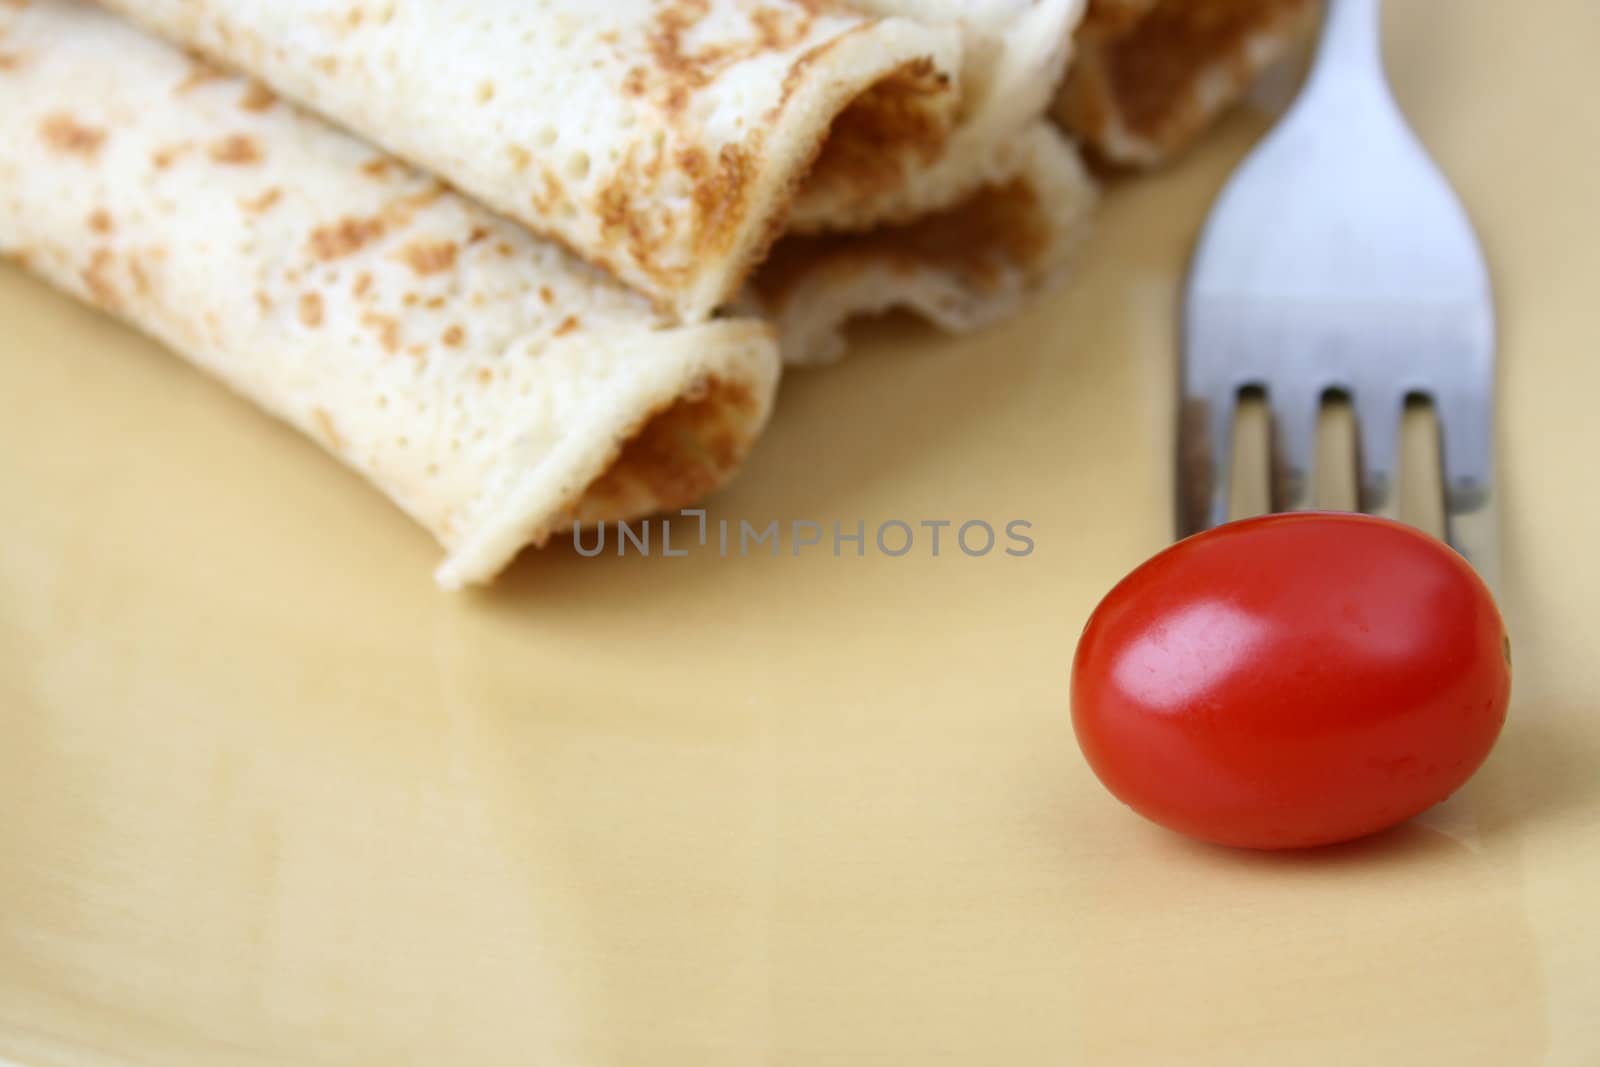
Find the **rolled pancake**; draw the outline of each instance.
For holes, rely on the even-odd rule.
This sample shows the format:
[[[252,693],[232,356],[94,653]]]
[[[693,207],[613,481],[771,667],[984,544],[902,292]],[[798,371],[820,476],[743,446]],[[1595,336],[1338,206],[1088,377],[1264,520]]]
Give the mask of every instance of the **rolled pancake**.
[[[1078,138],[1096,161],[1114,167],[1151,168],[1173,159],[1193,144],[1221,114],[1240,100],[1266,69],[1291,52],[1315,24],[1318,0],[1092,0],[1087,17],[1080,28],[1076,59],[1061,90],[1054,114]]]
[[[21,7],[0,3],[0,252],[157,338],[314,439],[380,488],[448,549],[436,578],[447,587],[488,581],[523,547],[573,523],[619,519],[690,504],[721,485],[736,468],[769,416],[780,364],[770,327],[749,318],[669,327],[646,300],[555,247],[240,79],[211,76],[173,48],[73,0],[35,0]]]
[[[733,297],[773,241],[787,227],[812,232],[904,222],[1015,178],[1006,168],[1027,128],[1044,113],[1084,0],[876,0],[850,5],[798,0],[477,0],[469,6],[414,0],[105,0],[106,5],[223,64],[244,70],[544,235],[552,236],[651,297],[680,321],[698,322]]]

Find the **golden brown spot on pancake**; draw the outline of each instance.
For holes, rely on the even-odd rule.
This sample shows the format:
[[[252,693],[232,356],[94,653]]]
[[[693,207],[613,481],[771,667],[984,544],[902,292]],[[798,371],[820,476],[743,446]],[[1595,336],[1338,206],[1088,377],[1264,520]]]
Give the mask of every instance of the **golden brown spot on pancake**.
[[[595,198],[594,209],[608,239],[625,241],[631,256],[648,271],[653,252],[645,220],[634,207],[633,195],[635,184],[630,168],[624,167],[618,169],[613,176],[599,191]]]
[[[485,80],[478,86],[477,93],[477,99],[480,104],[485,104],[491,101],[496,94],[496,84],[491,80]]]
[[[416,212],[435,203],[448,192],[448,186],[438,180],[431,180],[423,189],[418,192],[399,197],[386,204],[383,209],[382,217],[385,222],[397,228],[403,227],[411,222]]]
[[[634,147],[630,146],[621,162],[594,196],[591,209],[598,218],[609,242],[624,247],[636,265],[657,281],[668,282],[683,273],[683,268],[667,269],[655,262],[661,246],[674,238],[674,215],[655,216],[660,222],[659,227],[652,227],[652,205],[648,198],[636,200],[635,191],[646,183],[639,175]],[[615,274],[615,264],[605,257],[591,254],[588,258],[594,265]],[[705,152],[692,148],[684,154],[692,156],[691,163],[705,160]],[[710,173],[710,165],[702,165],[701,170]]]
[[[240,201],[241,208],[248,213],[257,214],[264,213],[280,202],[282,195],[281,189],[277,187],[271,187],[256,197],[244,199]]]
[[[17,249],[8,253],[15,263],[20,267],[25,270],[31,269],[34,258],[30,249]]]
[[[270,311],[272,307],[272,303],[268,295],[265,291],[258,289],[255,293],[255,299],[259,309],[264,315]]]
[[[649,37],[649,49],[658,74],[670,79],[696,80],[705,77],[696,58],[685,51],[684,39],[697,23],[709,14],[710,6],[709,0],[665,0],[657,5],[656,25]]]
[[[458,324],[452,324],[444,330],[441,336],[442,343],[449,347],[460,347],[464,341],[465,335],[464,328]]]
[[[543,303],[550,306],[554,301],[554,294],[548,285],[542,285],[539,289],[539,296]]]
[[[750,16],[758,32],[758,39],[752,50],[756,53],[787,50],[803,40],[810,32],[817,10],[810,5],[800,4],[801,10],[792,17],[786,15],[782,9],[760,8]]]
[[[242,134],[232,134],[211,145],[208,151],[209,157],[215,162],[226,165],[247,165],[259,162],[262,158],[262,153],[259,143],[252,137]]]
[[[514,248],[509,242],[501,241],[496,246],[496,251],[501,257],[510,258],[514,252]]]
[[[337,74],[339,66],[337,57],[330,55],[323,55],[314,58],[313,65],[324,74],[330,76]]]
[[[110,233],[114,228],[114,223],[108,212],[103,209],[96,209],[88,215],[87,223],[90,229],[96,234],[105,235]]]
[[[687,37],[710,12],[708,0],[671,0],[657,5],[656,23],[649,36],[649,54],[653,65],[630,69],[622,88],[632,96],[646,93],[651,74],[662,88],[657,103],[671,115],[684,110],[691,92],[712,83],[732,66],[773,51],[788,50],[806,38],[823,5],[803,1],[791,6],[792,14],[774,7],[758,8],[750,15],[755,34],[753,38],[720,40],[695,51],[687,50]]]
[[[581,323],[578,317],[574,316],[567,316],[556,328],[553,332],[552,336],[557,337],[562,337],[578,329]]]
[[[532,163],[532,153],[526,148],[517,144],[510,144],[506,149],[511,158],[514,169],[518,171],[526,170]]]
[[[751,17],[758,31],[762,47],[768,49],[781,47],[782,32],[785,22],[783,11],[776,9],[761,9],[754,12]]]
[[[400,325],[397,320],[389,316],[367,311],[362,317],[362,324],[376,331],[385,350],[392,354],[400,350]]]
[[[81,274],[82,281],[92,301],[102,308],[114,311],[119,309],[122,303],[120,295],[112,283],[109,274],[113,261],[113,254],[106,247],[95,250],[88,266]]]
[[[364,175],[381,180],[387,178],[394,165],[394,161],[387,157],[380,156],[365,162],[360,169]]]
[[[351,8],[346,14],[345,20],[347,25],[352,29],[360,26],[364,20],[366,13],[363,8],[357,6]]]
[[[189,142],[160,147],[152,155],[151,160],[154,167],[159,170],[167,169],[177,158],[190,150],[193,146]]]
[[[458,252],[457,243],[450,241],[418,241],[408,245],[400,251],[399,256],[416,274],[424,276],[442,272],[453,268],[457,260]]]
[[[191,54],[189,58],[189,67],[186,76],[174,89],[175,94],[183,94],[205,83],[223,78],[227,76],[223,71],[200,56]]]
[[[20,53],[10,52],[0,52],[0,72],[12,71],[17,69],[22,65],[23,58]]]
[[[480,226],[475,226],[470,232],[467,242],[469,245],[479,243],[490,236],[490,232],[487,228]]]
[[[81,124],[65,113],[55,113],[45,118],[40,124],[39,132],[48,147],[55,152],[93,158],[106,139],[106,132],[101,129]]]
[[[669,154],[664,136],[656,136],[651,144],[648,156],[642,169],[645,184],[652,187],[658,182],[669,161]],[[627,161],[629,165],[633,163],[631,147]],[[663,212],[663,218],[670,218],[670,208]],[[666,228],[670,228],[670,222],[668,222]]]
[[[312,416],[315,427],[324,444],[336,453],[344,449],[344,442],[330,413],[322,407],[313,407]]]
[[[414,357],[420,357],[426,353],[426,346],[420,343],[409,345],[406,350],[408,354]]]
[[[351,255],[384,234],[386,227],[384,220],[377,218],[345,218],[334,224],[318,228],[311,233],[310,246],[314,255],[321,260],[328,261]]]
[[[140,297],[146,297],[150,295],[152,288],[151,283],[140,259],[136,256],[130,256],[128,265],[135,291]]]
[[[479,367],[476,373],[476,380],[481,385],[488,385],[494,380],[494,373],[490,368],[484,367]]]
[[[404,294],[402,300],[403,307],[408,308],[416,308],[421,302],[421,295],[413,291]]]
[[[277,98],[275,94],[263,84],[257,81],[251,81],[247,87],[238,105],[244,110],[252,112],[259,112],[269,110],[275,105]]]
[[[543,214],[554,214],[566,198],[560,182],[550,171],[546,170],[540,174],[541,189],[532,194],[532,203],[536,210]]]
[[[448,300],[440,294],[430,298],[426,301],[424,306],[431,310],[438,310],[444,307]]]
[[[685,168],[693,182],[692,200],[694,204],[696,228],[695,252],[702,257],[720,254],[727,251],[745,215],[750,183],[756,168],[750,153],[740,145],[728,144],[721,147],[714,165],[706,167],[702,152],[690,160],[695,166]]]
[[[324,319],[324,306],[322,296],[315,292],[306,292],[301,295],[298,304],[298,313],[301,323],[308,327],[317,327],[321,325]]]
[[[371,287],[373,280],[372,276],[370,272],[363,271],[356,278],[353,284],[353,293],[357,298],[361,298],[367,294]]]

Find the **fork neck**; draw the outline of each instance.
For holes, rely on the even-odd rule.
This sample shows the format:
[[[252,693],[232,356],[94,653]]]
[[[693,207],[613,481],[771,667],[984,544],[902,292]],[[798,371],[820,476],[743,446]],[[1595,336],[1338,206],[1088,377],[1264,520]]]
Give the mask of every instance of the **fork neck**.
[[[1325,0],[1326,14],[1313,77],[1313,84],[1354,77],[1365,80],[1376,77],[1381,84],[1383,77],[1381,18],[1381,0]]]

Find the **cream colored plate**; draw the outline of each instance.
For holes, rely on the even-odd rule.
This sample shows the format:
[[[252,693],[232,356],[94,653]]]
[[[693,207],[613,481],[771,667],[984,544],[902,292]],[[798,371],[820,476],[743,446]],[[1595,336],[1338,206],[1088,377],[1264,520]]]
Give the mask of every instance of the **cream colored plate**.
[[[1590,0],[1547,0],[1536,17],[1493,0],[1393,3],[1389,49],[1400,96],[1482,225],[1503,299],[1507,604],[1518,664],[1513,718],[1491,763],[1448,808],[1371,842],[1310,855],[1262,858],[1194,846],[1145,825],[1107,798],[1077,755],[1067,721],[1066,676],[1075,635],[1100,593],[1167,538],[1175,299],[1186,252],[1209,200],[1262,123],[1240,117],[1183,168],[1114,194],[1077,285],[1003,330],[955,342],[901,324],[870,329],[844,367],[790,379],[773,433],[713,519],[1032,521],[1032,557],[775,558],[583,559],[567,549],[524,558],[493,593],[451,598],[429,584],[436,548],[335,463],[158,349],[6,268],[0,282],[0,1056],[37,1067],[116,1064],[1053,1065],[1430,1063],[1575,1066],[1600,1063],[1600,662],[1593,645],[1600,594],[1600,505],[1589,491],[1600,435],[1590,404],[1600,390],[1599,130],[1592,73],[1600,16]]]

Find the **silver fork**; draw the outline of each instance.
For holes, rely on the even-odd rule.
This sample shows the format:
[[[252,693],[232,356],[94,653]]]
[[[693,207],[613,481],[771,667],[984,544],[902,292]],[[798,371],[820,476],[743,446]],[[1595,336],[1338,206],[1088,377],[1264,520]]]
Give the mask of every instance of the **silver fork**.
[[[1458,198],[1405,122],[1388,89],[1382,62],[1379,0],[1328,0],[1322,40],[1310,79],[1290,111],[1227,184],[1204,229],[1187,286],[1177,481],[1180,537],[1227,520],[1232,429],[1239,393],[1248,387],[1264,390],[1273,423],[1273,509],[1296,510],[1309,507],[1320,405],[1330,389],[1349,394],[1357,421],[1360,509],[1395,517],[1401,417],[1409,397],[1431,399],[1440,428],[1448,540],[1494,586],[1498,559],[1493,483],[1494,314],[1489,276],[1476,236]]]

